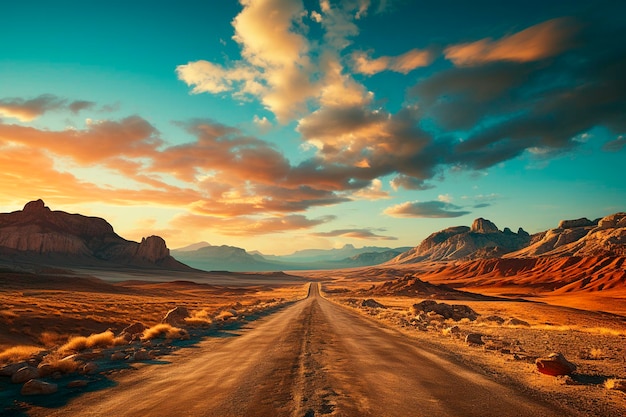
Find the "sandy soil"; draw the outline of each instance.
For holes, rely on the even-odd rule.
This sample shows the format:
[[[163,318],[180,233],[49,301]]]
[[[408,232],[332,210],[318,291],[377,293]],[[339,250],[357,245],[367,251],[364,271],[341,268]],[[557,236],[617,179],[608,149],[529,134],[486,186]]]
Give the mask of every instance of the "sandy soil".
[[[612,378],[626,378],[626,317],[614,314],[594,312],[536,302],[436,300],[449,304],[461,304],[469,306],[481,316],[475,321],[433,320],[427,323],[417,323],[411,306],[424,299],[416,297],[374,296],[375,300],[386,308],[369,308],[360,306],[361,301],[370,298],[366,290],[352,293],[333,293],[331,284],[329,297],[365,315],[401,331],[407,336],[419,342],[443,348],[456,355],[465,363],[498,380],[507,381],[548,400],[567,405],[589,416],[626,416],[626,394],[619,391],[607,390],[604,385],[605,381]],[[534,360],[540,357],[545,357],[553,352],[560,352],[578,367],[571,378],[545,376],[537,372]],[[506,320],[512,318],[524,321],[529,325],[506,325],[484,319],[490,316],[497,316]],[[470,333],[483,334],[484,346],[469,345],[465,341],[465,336]],[[459,327],[459,334],[453,334],[447,330],[455,325]],[[334,286],[335,290],[344,286]]]

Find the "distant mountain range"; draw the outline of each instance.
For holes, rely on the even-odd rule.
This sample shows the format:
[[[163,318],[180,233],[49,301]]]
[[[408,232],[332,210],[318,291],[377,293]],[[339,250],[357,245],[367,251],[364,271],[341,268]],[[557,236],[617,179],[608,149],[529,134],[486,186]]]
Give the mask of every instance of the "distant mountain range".
[[[480,218],[475,220],[471,226],[460,226],[448,228],[430,235],[414,248],[363,247],[357,248],[351,245],[329,250],[309,249],[282,256],[266,255],[231,246],[214,246],[202,241],[170,252],[161,236],[149,236],[138,242],[126,240],[115,233],[112,226],[104,219],[50,210],[41,199],[27,203],[23,209],[10,213],[0,213],[0,265],[32,264],[74,266],[155,268],[185,271],[194,268],[211,271],[230,271],[235,272],[349,268],[379,265],[409,264],[423,262],[491,259],[565,257],[626,257],[626,213],[620,212],[595,220],[586,219],[562,220],[556,228],[530,235],[520,227],[516,233],[507,228],[501,231],[492,221]]]
[[[195,268],[206,270],[225,270],[237,272],[290,270],[325,269],[344,268],[375,265],[389,260],[409,249],[408,247],[399,248],[371,247],[356,248],[352,245],[348,244],[341,248],[328,250],[316,249],[302,250],[289,255],[280,256],[272,255],[264,255],[257,251],[249,252],[241,248],[230,246],[213,246],[206,242],[200,242],[185,247],[176,249],[171,251],[172,255],[182,262]]]

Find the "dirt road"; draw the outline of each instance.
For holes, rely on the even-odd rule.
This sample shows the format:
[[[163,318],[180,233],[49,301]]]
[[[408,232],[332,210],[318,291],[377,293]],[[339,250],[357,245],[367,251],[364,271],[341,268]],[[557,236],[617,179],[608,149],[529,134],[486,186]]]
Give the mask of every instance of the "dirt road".
[[[439,355],[420,347],[417,342],[327,300],[320,296],[317,284],[311,284],[307,298],[228,337],[206,340],[191,348],[180,350],[168,364],[147,366],[122,378],[116,387],[82,395],[61,408],[44,410],[47,416],[286,416],[441,416],[555,416],[568,415],[512,389],[498,384]]]

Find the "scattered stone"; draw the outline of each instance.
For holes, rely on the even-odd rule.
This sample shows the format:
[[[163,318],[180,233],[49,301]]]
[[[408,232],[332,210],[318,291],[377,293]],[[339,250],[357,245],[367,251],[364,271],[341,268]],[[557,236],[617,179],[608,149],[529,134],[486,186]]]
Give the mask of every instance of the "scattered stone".
[[[162,323],[170,324],[170,325],[178,327],[185,324],[185,318],[191,317],[187,308],[180,306],[168,311],[165,317],[163,318]]]
[[[0,367],[0,376],[4,376],[11,377],[16,372],[20,369],[28,365],[26,362],[19,362],[17,363],[7,364],[7,365]]]
[[[483,321],[494,322],[500,324],[500,325],[504,323],[505,321],[505,319],[499,316],[495,315],[489,315],[491,316],[483,317],[482,319]]]
[[[538,358],[535,363],[536,363],[537,370],[541,373],[552,376],[564,375],[568,375],[572,373],[576,370],[576,365],[570,362],[560,353],[552,353],[546,358]]]
[[[605,387],[610,390],[618,390],[624,392],[626,392],[626,379],[608,379],[605,383]]]
[[[147,328],[144,324],[140,322],[135,322],[122,330],[118,336],[123,338],[128,341],[138,340],[143,332]]]
[[[93,374],[97,372],[98,366],[95,362],[88,362],[81,367],[81,373],[86,374]]]
[[[504,322],[504,325],[509,326],[519,326],[530,327],[530,325],[528,322],[515,318],[510,318]]]
[[[363,307],[376,308],[386,308],[386,307],[373,299],[366,299],[361,302],[361,306]]]
[[[114,361],[120,361],[125,359],[127,354],[121,351],[116,351],[118,352],[114,352],[111,356],[111,360]]]
[[[55,367],[50,363],[42,363],[38,365],[37,370],[38,368],[39,377],[45,377],[55,372]]]
[[[84,387],[88,385],[89,381],[85,380],[72,380],[74,381],[70,381],[67,385],[68,388],[77,388]]]
[[[37,369],[31,366],[27,365],[19,369],[12,375],[11,380],[14,383],[23,383],[31,379],[39,377],[39,373]]]
[[[57,384],[50,383],[35,379],[29,379],[24,385],[20,391],[22,395],[46,395],[51,394],[57,392],[58,388]]]
[[[140,349],[133,354],[131,358],[134,361],[144,361],[151,360],[153,359],[152,355],[148,351],[144,349]]]
[[[444,330],[444,333],[448,335],[452,335],[455,336],[460,334],[461,330],[459,326],[455,325],[450,327],[449,327]]]
[[[483,338],[482,340],[483,335],[479,333],[470,333],[466,336],[465,341],[465,343],[472,345],[484,345],[484,343]]]
[[[478,314],[468,306],[464,305],[451,305],[444,303],[438,303],[433,300],[425,300],[421,302],[413,305],[414,311],[422,311],[426,313],[431,312],[431,311],[440,315],[447,319],[451,319],[457,321],[459,321],[466,318],[472,321],[477,320]]]

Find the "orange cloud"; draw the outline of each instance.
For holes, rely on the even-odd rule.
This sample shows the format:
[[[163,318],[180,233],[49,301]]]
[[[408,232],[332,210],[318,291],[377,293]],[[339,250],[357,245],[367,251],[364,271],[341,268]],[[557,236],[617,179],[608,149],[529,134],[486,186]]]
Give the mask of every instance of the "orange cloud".
[[[457,66],[473,66],[496,61],[531,62],[555,56],[573,46],[573,35],[579,30],[579,26],[572,18],[557,18],[533,26],[515,34],[494,41],[488,38],[473,42],[451,46],[445,49],[445,57],[450,60]]]
[[[471,212],[461,210],[461,207],[441,201],[433,201],[419,202],[415,201],[413,202],[407,202],[392,206],[384,210],[384,214],[394,217],[405,217],[428,218],[450,218],[459,217],[470,213]]]
[[[372,75],[387,70],[407,74],[417,68],[427,66],[431,64],[434,58],[434,52],[427,50],[413,49],[399,56],[384,56],[373,59],[367,54],[363,52],[356,52],[352,55],[353,67],[356,72],[368,75]]]

